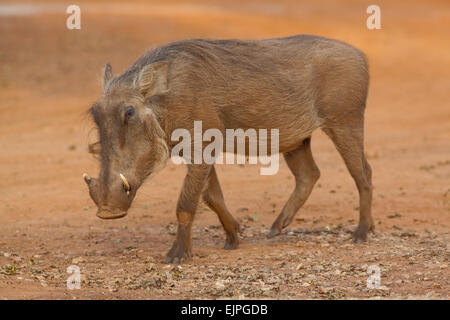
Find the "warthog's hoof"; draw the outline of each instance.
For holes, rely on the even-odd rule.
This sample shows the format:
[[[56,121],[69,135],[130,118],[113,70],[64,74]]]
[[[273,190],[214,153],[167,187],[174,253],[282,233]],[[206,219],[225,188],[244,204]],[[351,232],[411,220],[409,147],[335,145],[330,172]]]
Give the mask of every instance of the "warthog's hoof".
[[[241,233],[243,233],[242,232],[238,223],[236,223],[235,228],[231,231],[226,232],[226,239],[224,247],[225,250],[228,250],[237,249],[239,245],[239,241],[238,232]]]
[[[167,256],[165,260],[165,263],[170,264],[170,263],[174,264],[178,264],[182,262],[184,260],[190,257],[190,255],[186,254],[185,254],[181,256]]]
[[[186,259],[191,257],[192,256],[191,251],[191,249],[186,246],[184,242],[175,241],[175,242],[170,250],[167,255],[166,260],[165,258],[165,263],[171,263],[176,264],[181,263],[183,259]]]
[[[355,231],[354,232],[352,238],[353,242],[358,243],[358,244],[367,241],[367,235],[369,231],[374,231],[374,229],[373,225],[371,226],[359,225]]]
[[[236,237],[233,241],[228,241],[228,239],[225,243],[224,248],[226,250],[230,250],[237,249],[239,245],[239,241]]]
[[[175,264],[179,264],[181,262],[180,258],[176,257],[167,257],[165,261],[165,263],[169,264],[171,263]]]
[[[281,230],[276,229],[272,228],[269,232],[267,236],[268,238],[272,238],[280,234],[281,234]]]

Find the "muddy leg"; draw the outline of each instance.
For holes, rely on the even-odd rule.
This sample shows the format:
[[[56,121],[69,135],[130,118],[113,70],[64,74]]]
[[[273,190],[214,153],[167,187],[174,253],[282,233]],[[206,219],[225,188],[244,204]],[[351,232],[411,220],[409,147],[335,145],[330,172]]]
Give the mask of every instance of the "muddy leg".
[[[360,217],[359,224],[353,235],[353,241],[360,242],[367,240],[367,231],[374,231],[374,225],[371,210],[372,195],[371,170],[370,166],[365,157],[363,147],[363,125],[346,128],[332,129],[324,129],[324,132],[331,138],[340,154],[343,158],[347,167],[357,186],[359,192],[360,204]]]
[[[213,166],[210,171],[208,179],[207,184],[203,193],[203,199],[210,209],[214,211],[217,214],[226,234],[226,240],[225,244],[224,249],[234,249],[238,247],[239,241],[237,233],[240,229],[239,224],[230,213],[226,207],[221,189],[216,172]]]
[[[168,263],[179,263],[183,257],[191,257],[191,230],[195,212],[203,189],[209,173],[211,166],[203,165],[188,165],[188,171],[178,200],[177,209],[178,228],[175,242],[167,255],[165,262]]]
[[[281,230],[290,224],[297,212],[306,201],[310,194],[316,182],[320,176],[320,172],[313,159],[311,151],[310,138],[308,138],[295,150],[284,154],[285,161],[293,174],[294,174],[296,182],[296,187],[278,217],[273,224],[268,235],[269,238],[273,237],[281,233]]]

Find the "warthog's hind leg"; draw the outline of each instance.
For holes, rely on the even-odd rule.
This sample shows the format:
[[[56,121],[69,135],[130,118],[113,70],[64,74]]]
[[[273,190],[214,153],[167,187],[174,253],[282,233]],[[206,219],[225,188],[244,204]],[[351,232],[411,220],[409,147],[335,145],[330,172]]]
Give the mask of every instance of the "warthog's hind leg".
[[[206,186],[203,192],[203,199],[210,209],[214,211],[217,215],[225,231],[226,235],[226,240],[225,244],[224,249],[237,249],[239,242],[238,236],[237,234],[240,230],[239,224],[231,214],[226,207],[221,189],[217,175],[214,167],[212,167],[210,171]]]
[[[372,195],[371,170],[370,166],[364,154],[363,145],[363,124],[336,128],[322,129],[332,140],[343,159],[358,188],[360,200],[360,217],[359,224],[353,235],[353,241],[358,242],[366,241],[368,231],[374,231],[374,225],[371,210]]]
[[[290,152],[284,153],[285,160],[288,166],[295,177],[296,185],[294,190],[281,212],[273,224],[268,235],[269,238],[273,237],[281,233],[281,230],[290,224],[297,212],[307,200],[315,184],[320,176],[320,172],[313,159],[311,151],[311,138],[306,138],[298,148]]]

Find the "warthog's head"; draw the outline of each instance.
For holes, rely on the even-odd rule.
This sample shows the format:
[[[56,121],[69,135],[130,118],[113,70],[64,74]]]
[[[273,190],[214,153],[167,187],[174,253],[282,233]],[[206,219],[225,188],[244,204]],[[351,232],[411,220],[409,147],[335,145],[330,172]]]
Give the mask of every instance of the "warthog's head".
[[[103,95],[90,110],[98,129],[99,141],[89,146],[89,152],[98,154],[101,161],[101,169],[98,178],[91,178],[85,173],[83,177],[89,188],[89,194],[98,207],[97,216],[104,219],[113,219],[125,216],[135,196],[138,189],[146,178],[164,166],[168,158],[169,153],[165,138],[165,134],[159,123],[158,107],[153,103],[151,98],[167,92],[167,62],[157,62],[143,67],[135,74],[118,77],[113,76],[111,66],[107,63],[104,73],[104,91]]]

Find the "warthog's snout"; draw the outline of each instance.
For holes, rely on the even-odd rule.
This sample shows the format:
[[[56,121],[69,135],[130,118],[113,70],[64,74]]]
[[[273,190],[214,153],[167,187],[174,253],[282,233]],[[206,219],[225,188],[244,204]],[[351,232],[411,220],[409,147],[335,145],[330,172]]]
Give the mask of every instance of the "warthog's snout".
[[[112,184],[107,186],[102,186],[98,180],[100,179],[92,178],[84,172],[83,178],[88,186],[90,195],[92,199],[97,205],[98,209],[96,216],[102,219],[114,219],[121,218],[127,215],[127,212],[135,193],[131,193],[132,187],[125,176],[120,173]]]
[[[98,217],[102,219],[114,219],[121,218],[127,215],[127,211],[117,210],[112,209],[108,208],[99,208],[96,214],[97,216]]]

